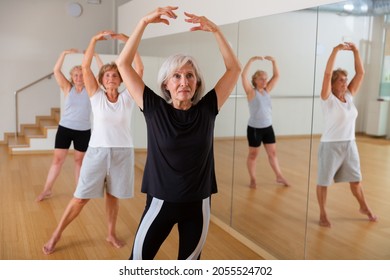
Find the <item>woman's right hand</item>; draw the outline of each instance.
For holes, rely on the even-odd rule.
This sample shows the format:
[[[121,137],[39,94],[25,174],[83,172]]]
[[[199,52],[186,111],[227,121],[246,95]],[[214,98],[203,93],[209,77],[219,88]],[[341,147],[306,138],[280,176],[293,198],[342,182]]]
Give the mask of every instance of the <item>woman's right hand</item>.
[[[65,54],[80,53],[80,51],[78,49],[72,48],[71,49],[65,50],[64,53]]]
[[[163,23],[169,25],[169,23],[168,19],[162,17],[164,16],[169,18],[176,19],[177,15],[173,11],[179,8],[176,6],[167,6],[165,7],[159,7],[155,10],[144,16],[142,20],[147,24],[154,23]]]
[[[101,31],[96,34],[93,38],[95,41],[106,40],[111,39],[112,36],[116,34],[114,31],[108,30],[104,30],[106,31]]]

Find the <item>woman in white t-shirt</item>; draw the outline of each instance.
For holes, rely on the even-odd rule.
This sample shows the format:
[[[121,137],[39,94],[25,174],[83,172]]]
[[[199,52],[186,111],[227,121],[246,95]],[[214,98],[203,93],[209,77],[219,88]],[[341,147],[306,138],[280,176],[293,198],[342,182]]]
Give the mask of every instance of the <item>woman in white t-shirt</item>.
[[[95,46],[98,41],[110,38],[127,41],[128,37],[123,34],[116,34],[111,31],[102,31],[93,37],[85,53],[82,65],[85,87],[90,98],[93,117],[93,127],[90,142],[81,167],[80,175],[76,190],[51,238],[43,247],[44,255],[53,253],[63,231],[78,215],[89,200],[95,198],[106,197],[106,208],[108,224],[108,232],[106,241],[116,248],[122,248],[125,243],[116,237],[116,222],[119,209],[119,199],[133,198],[134,186],[134,153],[131,126],[131,117],[135,102],[127,90],[121,92],[117,91],[122,82],[121,76],[115,63],[106,64],[101,67],[97,82],[91,69],[91,64],[94,53]],[[142,77],[143,69],[142,61],[137,53],[134,60],[136,72]]]
[[[351,190],[358,202],[360,207],[360,212],[368,216],[369,221],[375,222],[377,218],[368,206],[364,196],[361,180],[360,161],[357,146],[355,140],[355,124],[358,113],[353,101],[353,97],[358,91],[364,78],[364,69],[357,47],[352,43],[344,43],[336,46],[329,57],[325,71],[321,94],[321,104],[325,122],[324,131],[322,135],[318,153],[317,197],[320,209],[320,216],[319,225],[325,227],[331,227],[325,208],[327,193],[327,187],[334,182],[349,182]],[[333,70],[337,53],[344,50],[352,52],[354,57],[355,71],[355,75],[348,84],[347,72],[341,68]]]

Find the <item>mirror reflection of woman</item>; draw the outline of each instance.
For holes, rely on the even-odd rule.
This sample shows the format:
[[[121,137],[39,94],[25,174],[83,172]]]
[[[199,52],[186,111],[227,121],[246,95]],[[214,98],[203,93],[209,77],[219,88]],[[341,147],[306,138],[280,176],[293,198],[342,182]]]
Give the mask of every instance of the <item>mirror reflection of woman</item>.
[[[249,150],[247,161],[247,166],[250,178],[250,188],[257,188],[256,173],[257,159],[262,142],[267,154],[269,163],[276,176],[276,182],[285,186],[289,186],[289,184],[283,175],[280,167],[276,153],[276,140],[272,124],[272,109],[270,93],[279,79],[279,70],[276,62],[274,58],[270,56],[260,57],[262,56],[254,56],[249,59],[242,72],[241,76],[244,89],[246,93],[248,102],[250,115],[247,130],[247,135]],[[251,82],[248,78],[248,74],[251,64],[257,60],[267,60],[272,63],[273,73],[272,77],[268,81],[268,76],[266,72],[258,69],[252,76]]]
[[[368,216],[369,221],[375,222],[377,218],[368,206],[364,196],[361,180],[362,180],[358,150],[355,140],[355,124],[358,112],[353,102],[353,98],[357,93],[362,83],[364,75],[364,69],[357,47],[352,43],[343,43],[334,47],[326,65],[321,94],[321,105],[324,117],[324,131],[321,138],[318,154],[318,162],[317,197],[320,209],[320,216],[319,225],[325,227],[331,227],[325,208],[328,188],[333,182],[349,182],[352,193],[359,203],[361,213]],[[355,75],[348,84],[347,72],[343,69],[339,69],[333,70],[336,58],[339,51],[349,51],[353,53],[355,70]]]

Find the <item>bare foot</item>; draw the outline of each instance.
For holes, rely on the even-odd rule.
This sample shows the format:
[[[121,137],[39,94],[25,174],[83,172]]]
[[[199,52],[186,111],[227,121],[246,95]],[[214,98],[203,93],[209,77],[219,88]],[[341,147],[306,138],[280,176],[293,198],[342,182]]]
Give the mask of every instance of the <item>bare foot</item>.
[[[278,177],[276,180],[277,183],[282,184],[287,187],[290,186],[292,186],[286,181],[287,180],[282,177]]]
[[[249,185],[250,188],[255,189],[256,189],[257,185],[256,187],[256,181],[252,181],[252,179]]]
[[[331,225],[331,224],[327,217],[321,217],[320,215],[319,225],[323,227],[329,227],[330,229]]]
[[[39,202],[50,197],[52,195],[52,191],[50,190],[44,190],[44,191],[40,193],[38,197],[36,198],[36,202]]]
[[[108,242],[113,246],[116,248],[120,248],[124,246],[125,244],[126,243],[120,240],[115,237],[110,236],[112,237],[107,237],[106,240]]]
[[[43,246],[42,250],[45,255],[47,255],[51,254],[55,251],[55,247],[59,239],[59,237],[57,238],[53,237]]]
[[[369,221],[374,222],[376,222],[378,219],[379,218],[370,211],[372,210],[366,209],[368,210],[360,209],[359,212],[363,214],[368,216]]]

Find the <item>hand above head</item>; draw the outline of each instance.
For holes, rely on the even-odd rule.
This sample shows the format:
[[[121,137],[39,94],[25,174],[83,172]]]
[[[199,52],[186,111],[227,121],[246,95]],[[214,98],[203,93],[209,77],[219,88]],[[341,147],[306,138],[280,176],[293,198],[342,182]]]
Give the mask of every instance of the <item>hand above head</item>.
[[[252,61],[252,62],[256,60],[262,60],[265,58],[262,56],[254,56],[249,59]]]
[[[193,27],[189,30],[194,31],[200,30],[210,32],[214,32],[218,30],[218,26],[204,16],[199,16],[185,12],[184,11],[185,16],[189,17],[188,18],[184,20],[189,23],[200,24],[197,26]]]
[[[163,23],[169,25],[169,23],[168,19],[164,18],[165,17],[172,18],[170,19],[175,19],[178,17],[177,16],[174,12],[174,10],[178,9],[178,7],[172,6],[167,6],[165,7],[160,7],[155,10],[144,16],[142,20],[147,24],[154,23]]]
[[[69,49],[64,51],[65,54],[79,53],[81,52],[77,49],[73,48]]]
[[[343,44],[345,44],[348,50],[357,51],[357,48],[355,44],[351,42],[346,42]]]
[[[115,34],[111,34],[111,38],[114,39],[120,40],[124,42],[126,42],[127,41],[129,37],[126,35],[122,33],[113,33]]]
[[[275,61],[275,58],[271,56],[265,56],[264,59],[267,60],[271,61]]]
[[[114,31],[108,30],[104,30],[106,31],[101,31],[99,32],[93,37],[96,41],[105,40],[111,39],[116,33]]]
[[[350,42],[343,42],[345,43],[341,43],[335,47],[334,48],[334,49],[339,51],[341,50],[345,50],[356,51],[357,49],[354,43]]]

